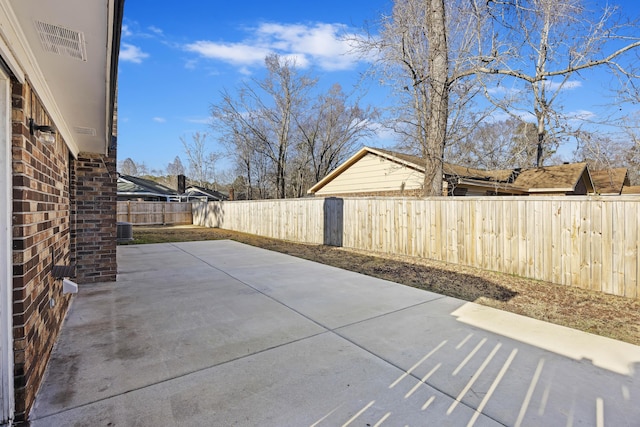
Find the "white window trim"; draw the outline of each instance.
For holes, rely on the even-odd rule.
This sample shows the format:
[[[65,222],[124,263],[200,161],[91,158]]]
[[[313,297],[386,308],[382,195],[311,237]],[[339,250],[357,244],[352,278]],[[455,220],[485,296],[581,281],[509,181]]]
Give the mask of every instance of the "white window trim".
[[[10,81],[4,70],[0,66],[0,208],[0,225],[0,326],[0,378],[0,425],[10,425],[14,416],[15,405],[14,398],[14,382],[12,316],[12,188],[11,124],[10,119],[10,98],[11,94]]]

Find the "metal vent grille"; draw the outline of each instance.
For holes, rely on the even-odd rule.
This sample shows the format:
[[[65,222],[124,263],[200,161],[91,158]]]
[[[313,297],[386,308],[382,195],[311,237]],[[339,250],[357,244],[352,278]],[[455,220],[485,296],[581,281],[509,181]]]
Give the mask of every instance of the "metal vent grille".
[[[127,222],[117,222],[117,241],[119,242],[130,241],[134,240],[133,233],[132,224]]]
[[[83,33],[59,26],[38,21],[35,21],[35,25],[41,40],[44,50],[53,53],[74,58],[83,61],[87,61],[86,45]]]
[[[96,136],[97,134],[96,130],[95,128],[83,127],[74,127],[74,130],[77,134],[89,136]]]

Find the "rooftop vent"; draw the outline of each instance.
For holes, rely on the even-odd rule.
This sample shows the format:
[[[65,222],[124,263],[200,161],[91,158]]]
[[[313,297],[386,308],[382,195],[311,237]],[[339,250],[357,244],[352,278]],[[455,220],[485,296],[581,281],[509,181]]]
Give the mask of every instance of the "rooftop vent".
[[[34,22],[42,44],[45,51],[60,55],[74,58],[83,61],[87,61],[86,45],[85,40],[84,33],[59,26],[39,21]]]

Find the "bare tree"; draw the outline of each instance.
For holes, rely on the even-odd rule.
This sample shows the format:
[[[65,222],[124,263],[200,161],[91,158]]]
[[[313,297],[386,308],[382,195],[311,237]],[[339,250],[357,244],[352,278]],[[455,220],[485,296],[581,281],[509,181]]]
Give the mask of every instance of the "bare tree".
[[[214,178],[214,173],[215,163],[219,156],[215,153],[208,151],[207,142],[208,135],[205,133],[195,132],[191,137],[190,143],[185,137],[180,137],[189,163],[190,178],[202,186],[205,186],[208,182]]]
[[[396,0],[391,15],[383,17],[379,36],[374,36],[359,46],[360,50],[378,55],[384,79],[398,89],[398,100],[401,106],[396,117],[394,129],[403,135],[406,145],[416,147],[425,160],[424,195],[442,195],[442,165],[445,148],[453,125],[462,124],[465,114],[478,88],[471,83],[478,69],[487,64],[498,60],[498,40],[489,37],[491,16],[486,12],[486,3],[473,0]]]
[[[233,144],[239,143],[247,146],[242,151],[254,151],[268,158],[272,163],[274,172],[273,177],[276,190],[276,197],[282,198],[286,197],[287,177],[287,162],[294,145],[296,128],[294,120],[294,116],[305,107],[310,89],[315,85],[316,80],[299,72],[293,59],[284,58],[274,54],[265,57],[267,76],[262,80],[253,80],[242,85],[234,98],[228,91],[223,91],[221,103],[212,106],[213,126],[219,131]]]
[[[161,174],[161,171],[155,170],[156,169],[150,170],[149,169],[145,162],[135,162],[132,158],[127,158],[119,163],[118,169],[122,174],[141,177],[144,176]]]
[[[119,168],[121,173],[125,175],[136,176],[137,176],[138,172],[138,169],[136,163],[131,158],[127,158],[121,162]]]
[[[626,66],[621,62],[640,47],[640,39],[635,25],[621,21],[618,7],[606,4],[600,13],[594,13],[587,9],[583,0],[496,0],[487,2],[489,12],[500,26],[497,31],[504,43],[500,61],[491,60],[487,65],[477,68],[476,73],[505,76],[508,80],[502,82],[503,87],[514,87],[511,81],[524,83],[524,91],[516,90],[502,91],[509,96],[496,97],[490,90],[493,86],[489,83],[486,93],[490,100],[509,113],[520,115],[518,109],[527,112],[535,117],[537,136],[536,166],[542,166],[544,158],[544,150],[558,146],[562,139],[573,132],[567,125],[569,118],[557,104],[562,91],[576,84],[571,78],[580,76],[580,72],[597,67],[606,67],[613,73],[626,78],[636,78],[632,66]]]
[[[298,180],[302,179],[302,171],[310,163],[313,180],[318,181],[354,153],[359,142],[364,138],[373,136],[375,132],[372,126],[378,115],[377,110],[370,108],[361,108],[357,100],[353,105],[348,105],[348,98],[339,84],[334,84],[326,94],[321,94],[316,100],[310,111],[301,117],[295,117],[300,132],[302,156],[306,159],[298,162]]]
[[[170,175],[183,175],[185,174],[185,170],[181,160],[179,156],[176,156],[173,162],[170,162],[167,166],[167,174]]]
[[[432,0],[395,0],[392,15],[383,17],[380,34],[359,45],[362,51],[377,53],[383,66],[385,80],[400,88],[398,99],[407,107],[398,116],[395,129],[402,133],[410,146],[417,146],[425,161],[424,195],[439,195],[442,190],[442,163],[446,145],[452,135],[453,118],[464,117],[479,85],[472,84],[482,76],[485,92],[495,105],[519,118],[513,90],[502,91],[508,95],[498,99],[491,91],[506,79],[524,82],[532,99],[529,110],[536,120],[536,165],[542,165],[545,156],[544,151],[556,147],[569,132],[569,127],[559,108],[553,108],[562,89],[572,86],[570,78],[583,70],[596,67],[607,67],[624,77],[636,77],[617,60],[639,46],[637,34],[629,31],[634,26],[613,22],[615,8],[606,7],[597,19],[586,13],[581,0]],[[464,126],[470,133],[473,127],[463,121]]]
[[[448,144],[445,157],[450,161],[457,164],[486,169],[506,169],[536,167],[536,132],[535,125],[516,118],[510,118],[506,120],[482,123],[475,127],[468,136],[453,144]]]

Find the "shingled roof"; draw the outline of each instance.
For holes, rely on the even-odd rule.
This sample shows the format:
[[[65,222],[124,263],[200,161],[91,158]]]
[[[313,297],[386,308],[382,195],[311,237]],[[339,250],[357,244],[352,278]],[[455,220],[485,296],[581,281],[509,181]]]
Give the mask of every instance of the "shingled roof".
[[[500,182],[511,182],[514,174],[514,169],[494,170],[486,170],[467,167],[444,162],[443,165],[443,174],[462,178]],[[378,151],[416,165],[420,170],[424,170],[424,160],[420,157],[396,152],[384,149],[375,149]]]
[[[591,177],[597,193],[603,195],[620,195],[624,186],[629,186],[630,184],[627,171],[627,168],[613,168],[604,170],[594,171],[591,172]]]
[[[188,201],[195,199],[198,199],[212,201],[224,201],[228,200],[228,196],[216,190],[210,189],[205,187],[194,185],[190,185],[186,190],[184,194],[180,195],[181,200]]]
[[[587,193],[591,193],[594,191],[593,186],[586,163],[572,163],[553,166],[548,166],[522,170],[515,180],[513,184],[517,187],[525,189],[531,193],[545,193],[562,192],[567,193],[574,192],[580,181],[586,173],[587,177],[585,184]]]
[[[486,170],[451,164],[443,163],[443,176],[450,186],[450,190],[463,188],[495,194],[589,194],[594,192],[594,187],[586,163],[567,164],[522,170],[516,169]],[[312,194],[319,193],[327,185],[369,154],[374,155],[404,166],[420,173],[424,173],[425,167],[424,159],[418,156],[396,152],[385,149],[364,147],[317,183],[308,192]]]
[[[119,174],[117,182],[117,192],[118,196],[123,197],[151,198],[164,199],[168,200],[177,196],[177,192],[175,190],[153,181],[133,176],[127,175]]]

